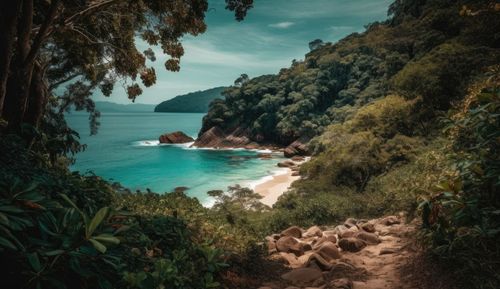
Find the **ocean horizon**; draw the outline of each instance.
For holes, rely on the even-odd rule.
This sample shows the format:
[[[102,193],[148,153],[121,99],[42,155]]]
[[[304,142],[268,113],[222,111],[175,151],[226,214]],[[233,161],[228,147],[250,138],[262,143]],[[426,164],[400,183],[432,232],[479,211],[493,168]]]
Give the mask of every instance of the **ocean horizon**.
[[[80,142],[87,145],[86,150],[77,154],[75,163],[71,166],[71,170],[83,173],[93,173],[111,181],[118,182],[133,191],[148,189],[158,193],[172,192],[176,187],[187,187],[186,194],[191,197],[196,197],[204,206],[210,206],[214,200],[206,194],[211,190],[227,190],[228,186],[239,185],[252,188],[270,179],[274,175],[286,173],[286,169],[279,168],[275,165],[284,158],[282,154],[264,150],[197,148],[191,147],[192,143],[182,144],[160,144],[158,139],[161,134],[176,131],[182,131],[195,139],[202,124],[203,113],[104,113],[100,118],[101,125],[97,135],[90,136],[88,115],[83,113],[70,113],[67,117],[70,126],[80,134]],[[258,153],[273,153],[273,159],[259,159]]]

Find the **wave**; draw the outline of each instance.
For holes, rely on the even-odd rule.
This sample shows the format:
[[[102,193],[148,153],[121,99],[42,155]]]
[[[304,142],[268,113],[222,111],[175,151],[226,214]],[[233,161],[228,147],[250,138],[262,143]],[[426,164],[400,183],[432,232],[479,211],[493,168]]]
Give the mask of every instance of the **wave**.
[[[251,151],[259,153],[274,153],[275,151],[268,149],[257,149],[235,148],[221,148],[205,147],[201,147],[193,146],[194,142],[185,143],[179,144],[163,144],[158,141],[160,140],[142,140],[138,141],[132,142],[132,146],[143,147],[167,146],[178,147],[189,150],[208,150],[231,151]]]
[[[270,171],[269,174],[257,180],[255,180],[247,181],[243,186],[251,189],[254,190],[257,186],[272,180],[274,179],[274,177],[287,174],[289,172],[289,168],[277,168],[277,169]]]

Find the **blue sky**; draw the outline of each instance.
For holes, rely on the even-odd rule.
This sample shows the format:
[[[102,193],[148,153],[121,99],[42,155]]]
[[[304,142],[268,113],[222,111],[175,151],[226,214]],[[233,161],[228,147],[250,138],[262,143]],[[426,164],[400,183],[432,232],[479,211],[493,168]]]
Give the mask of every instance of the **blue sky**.
[[[182,94],[194,91],[229,85],[242,73],[246,73],[251,77],[278,72],[281,68],[290,66],[292,59],[302,59],[309,50],[308,43],[318,37],[326,42],[335,42],[353,32],[360,32],[364,30],[364,25],[374,21],[386,19],[387,9],[392,0],[255,0],[253,8],[243,22],[236,22],[233,15],[224,9],[224,0],[209,0],[209,11],[206,18],[208,28],[205,34],[195,37],[187,36],[182,40],[186,52],[181,61],[181,72],[167,72],[164,67],[166,56],[161,55],[161,49],[153,47],[157,57],[156,62],[152,63],[157,73],[157,83],[153,87],[145,88],[143,94],[135,102],[155,104]],[[118,83],[111,97],[107,98],[98,94],[94,95],[94,100],[105,100],[120,103],[130,103],[123,89]],[[141,51],[147,48],[142,42],[137,42]]]

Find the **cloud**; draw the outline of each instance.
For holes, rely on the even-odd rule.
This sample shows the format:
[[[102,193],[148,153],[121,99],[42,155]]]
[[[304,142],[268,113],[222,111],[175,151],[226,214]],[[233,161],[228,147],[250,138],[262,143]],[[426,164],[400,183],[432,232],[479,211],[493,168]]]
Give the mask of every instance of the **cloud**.
[[[268,26],[272,28],[285,29],[286,29],[296,24],[293,22],[278,22],[280,23],[269,24]]]

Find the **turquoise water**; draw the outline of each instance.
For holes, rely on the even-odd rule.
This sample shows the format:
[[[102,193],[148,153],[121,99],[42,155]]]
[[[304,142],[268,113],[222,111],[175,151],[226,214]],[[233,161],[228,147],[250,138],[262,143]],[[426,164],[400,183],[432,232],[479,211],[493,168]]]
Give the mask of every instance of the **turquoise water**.
[[[256,157],[259,151],[234,150],[193,149],[185,145],[159,145],[157,139],[163,133],[180,130],[195,138],[201,126],[202,114],[174,113],[103,113],[100,120],[101,124],[98,134],[94,136],[89,136],[88,118],[86,114],[74,113],[66,116],[71,127],[80,133],[81,142],[88,145],[87,150],[76,155],[76,163],[72,166],[73,170],[83,172],[91,171],[107,179],[119,182],[132,190],[144,190],[148,188],[156,192],[165,192],[172,191],[175,187],[184,186],[190,188],[186,193],[191,196],[196,197],[205,204],[211,203],[206,191],[217,189],[225,190],[228,186],[236,184],[251,187],[257,183],[262,181],[265,177],[278,172],[276,165],[280,158],[279,153],[272,160],[262,160]]]

